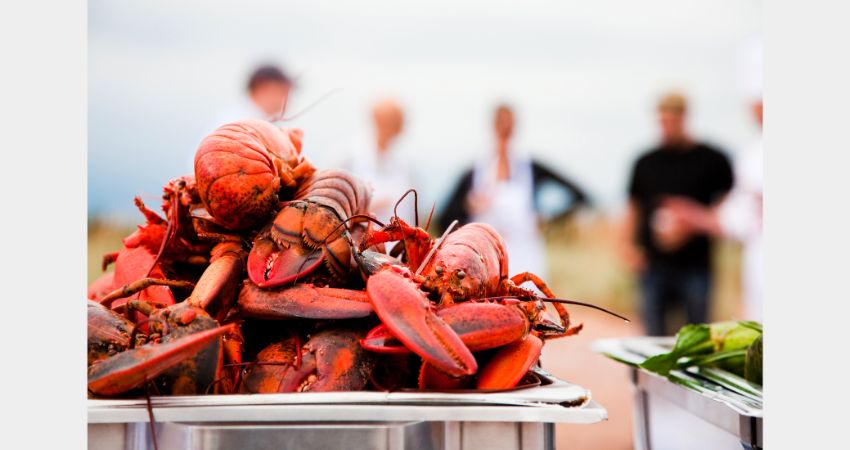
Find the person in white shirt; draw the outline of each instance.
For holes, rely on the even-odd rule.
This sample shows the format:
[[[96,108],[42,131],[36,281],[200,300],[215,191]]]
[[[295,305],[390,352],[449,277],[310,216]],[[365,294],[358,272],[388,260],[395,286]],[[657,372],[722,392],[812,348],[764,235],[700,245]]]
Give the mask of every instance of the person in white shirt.
[[[380,221],[387,222],[393,214],[394,206],[407,190],[417,187],[412,168],[402,152],[401,135],[404,128],[404,113],[400,104],[394,99],[383,99],[376,102],[372,108],[373,134],[358,146],[354,148],[352,158],[344,165],[348,170],[370,183],[374,189],[370,209]],[[414,226],[413,204],[404,204],[398,208],[399,217]]]
[[[247,119],[260,119],[274,122],[281,119],[292,87],[292,81],[281,68],[273,65],[263,65],[254,70],[250,76],[246,85],[246,96],[237,104],[219,113],[204,129],[204,137],[222,125],[236,121]]]
[[[513,136],[515,120],[512,108],[504,103],[496,107],[493,120],[495,139],[494,152],[486,158],[478,162],[461,176],[437,221],[441,228],[445,230],[453,220],[458,220],[460,225],[471,222],[482,222],[491,225],[502,236],[509,254],[509,269],[512,274],[529,271],[545,279],[547,271],[545,245],[539,226],[542,219],[539,195],[544,188],[552,188],[561,192],[566,204],[552,220],[570,215],[580,207],[589,204],[589,199],[585,192],[565,177],[556,173],[540,162],[514,149],[511,140]]]

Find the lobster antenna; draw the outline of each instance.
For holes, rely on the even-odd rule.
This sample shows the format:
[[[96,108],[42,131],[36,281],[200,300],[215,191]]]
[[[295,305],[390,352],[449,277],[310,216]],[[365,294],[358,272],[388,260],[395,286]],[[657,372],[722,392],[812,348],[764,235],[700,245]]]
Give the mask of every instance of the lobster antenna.
[[[304,114],[328,98],[342,89],[338,87],[330,90],[308,105],[307,106],[291,116],[287,117],[284,117],[284,114],[289,97],[287,95],[284,106],[281,111],[280,116],[275,118],[271,122],[284,122],[293,120],[298,117]]]
[[[419,226],[418,213],[418,194],[415,189],[411,188],[406,191],[399,199],[396,203],[394,207],[394,216],[398,217],[397,209],[400,203],[412,192],[414,196],[414,208],[415,226],[417,227]]]
[[[632,322],[629,319],[619,314],[597,305],[585,302],[575,300],[541,297],[540,300],[544,302],[567,304],[582,306],[598,310],[609,314],[619,318],[628,323]],[[497,296],[481,298],[477,300],[490,300],[513,299],[518,299],[518,297],[509,295],[510,296]]]
[[[442,244],[447,236],[453,229],[458,223],[457,219],[450,224],[426,256],[420,265],[416,270],[415,275],[419,275],[423,269],[433,256]]]
[[[152,402],[151,399],[151,387],[153,386],[153,382],[149,380],[146,384],[145,394],[146,402],[146,408],[148,413],[149,419],[149,424],[154,450],[158,450],[157,436],[156,432],[155,421]]]
[[[355,219],[360,219],[368,221],[376,224],[382,228],[386,226],[379,220],[371,216],[363,214],[357,214],[351,216],[343,221],[335,227],[321,240],[322,244],[326,244],[329,237],[333,235],[339,228],[345,226],[347,230],[347,223]]]
[[[425,226],[425,230],[428,231],[433,215],[435,211],[436,203],[433,203]]]
[[[609,314],[619,318],[623,320],[627,323],[630,323],[630,319],[626,318],[626,317],[602,307],[594,304],[573,300],[564,299],[546,298],[541,299],[546,302],[566,304],[576,305],[581,306],[587,307],[601,311]]]

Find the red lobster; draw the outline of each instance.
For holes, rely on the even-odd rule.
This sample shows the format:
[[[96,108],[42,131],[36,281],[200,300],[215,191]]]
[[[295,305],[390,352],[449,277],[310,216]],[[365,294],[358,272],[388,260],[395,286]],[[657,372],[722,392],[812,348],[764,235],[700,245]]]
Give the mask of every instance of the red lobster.
[[[264,223],[277,206],[281,188],[297,189],[301,182],[311,176],[315,169],[300,153],[302,133],[300,129],[283,129],[261,120],[244,120],[221,126],[202,141],[196,152],[194,165],[200,196],[208,212],[220,226],[232,230],[244,230]]]
[[[118,329],[133,330],[131,322],[122,322],[96,309],[89,308],[89,390],[98,395],[114,395],[128,391],[156,378],[161,389],[174,394],[195,394],[203,392],[220,378],[222,361],[224,354],[220,336],[226,335],[238,340],[238,329],[232,324],[222,326],[204,310],[215,302],[228,311],[244,272],[245,255],[239,243],[223,242],[214,247],[210,264],[201,276],[187,300],[164,308],[159,308],[144,301],[132,300],[127,302],[127,309],[139,311],[145,315],[149,331],[146,344],[133,348],[127,348],[134,342],[119,335],[112,350],[103,355],[104,339],[108,350],[110,329],[119,325]]]
[[[396,337],[406,348],[423,358],[425,364],[420,375],[420,384],[427,373],[427,365],[451,377],[462,377],[478,373],[477,386],[483,389],[496,389],[514,387],[539,357],[544,337],[570,336],[579,332],[583,325],[571,326],[568,312],[561,303],[580,304],[602,309],[593,305],[558,299],[538,276],[525,272],[509,278],[507,253],[500,235],[489,225],[477,223],[468,224],[449,234],[436,245],[429,239],[419,239],[417,231],[394,216],[389,226],[361,243],[361,249],[388,240],[404,241],[407,254],[426,255],[423,260],[407,257],[410,268],[388,265],[369,277],[366,290],[371,304],[384,325],[372,331],[362,343],[369,350],[386,351],[386,337]],[[496,354],[480,372],[473,352],[501,347]],[[559,314],[560,324],[547,318],[543,301],[552,302]],[[518,285],[531,280],[549,298],[541,299],[533,292]],[[497,299],[501,302],[455,304],[464,301],[478,301]]]

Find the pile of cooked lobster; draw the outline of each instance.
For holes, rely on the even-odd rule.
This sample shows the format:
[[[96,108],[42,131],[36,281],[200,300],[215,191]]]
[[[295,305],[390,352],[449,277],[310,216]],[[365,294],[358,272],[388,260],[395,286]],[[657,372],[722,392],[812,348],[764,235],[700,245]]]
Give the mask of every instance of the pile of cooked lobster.
[[[507,251],[499,234],[485,223],[466,224],[436,239],[417,223],[409,224],[397,217],[378,218],[369,213],[371,187],[363,180],[343,170],[318,170],[301,154],[302,132],[253,119],[221,126],[201,142],[194,160],[194,176],[182,176],[165,184],[161,215],[150,209],[138,197],[134,200],[146,222],[124,239],[121,250],[104,256],[103,269],[115,267],[92,283],[88,291],[88,391],[95,396],[133,395],[142,392],[170,395],[370,390],[503,390],[540,382],[531,371],[538,364],[544,340],[579,333],[581,325],[572,326],[564,303],[583,303],[557,299],[543,281],[530,272],[509,276]],[[520,286],[531,281],[538,290]],[[550,315],[549,303],[558,316]]]

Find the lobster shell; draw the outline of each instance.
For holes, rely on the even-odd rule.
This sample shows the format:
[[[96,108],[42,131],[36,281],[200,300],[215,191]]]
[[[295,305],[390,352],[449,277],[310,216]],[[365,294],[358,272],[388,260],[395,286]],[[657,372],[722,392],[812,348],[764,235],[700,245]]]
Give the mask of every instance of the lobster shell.
[[[298,174],[295,169],[306,162],[300,155],[302,130],[279,128],[265,121],[252,119],[227,124],[220,127],[202,141],[196,153],[194,165],[198,189],[202,202],[211,216],[222,226],[231,230],[242,230],[256,226],[268,220],[278,201],[278,193],[281,187],[296,187],[299,180],[311,174],[312,170]]]

